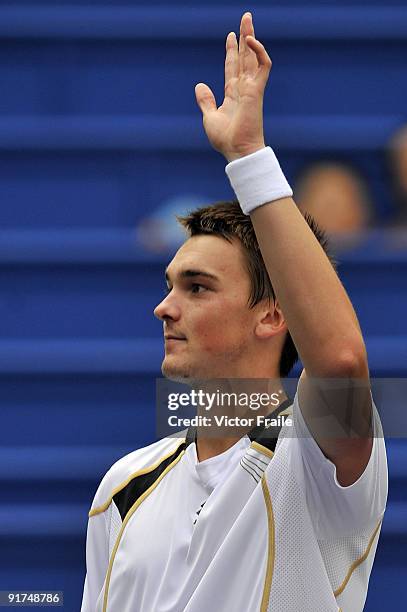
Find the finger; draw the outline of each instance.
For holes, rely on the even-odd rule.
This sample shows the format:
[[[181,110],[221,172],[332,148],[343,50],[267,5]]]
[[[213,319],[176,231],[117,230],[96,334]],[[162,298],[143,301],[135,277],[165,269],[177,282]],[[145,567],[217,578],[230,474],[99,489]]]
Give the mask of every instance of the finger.
[[[227,37],[226,42],[225,74],[225,97],[234,97],[234,87],[233,85],[239,74],[239,65],[238,48],[237,39],[235,33],[231,32]]]
[[[253,74],[257,71],[257,63],[256,56],[246,42],[246,36],[254,36],[254,28],[251,13],[248,12],[243,15],[240,26],[239,51],[239,69],[240,73]]]
[[[246,43],[250,49],[254,52],[258,65],[258,69],[257,74],[259,78],[267,80],[269,74],[272,66],[272,61],[265,48],[263,44],[252,36],[248,36],[246,39]]]
[[[217,109],[215,97],[212,91],[207,85],[203,83],[198,83],[195,88],[195,92],[197,103],[204,116],[207,113]]]
[[[250,16],[250,20],[247,23],[247,29],[246,36],[249,35],[255,37],[254,26],[253,21],[253,17],[251,13],[249,11],[248,15]]]
[[[245,31],[245,22],[248,15],[248,13],[246,13],[242,16],[240,24],[239,47],[239,72],[243,74],[244,66],[244,60],[243,60],[245,49],[246,49],[245,34],[244,29]]]

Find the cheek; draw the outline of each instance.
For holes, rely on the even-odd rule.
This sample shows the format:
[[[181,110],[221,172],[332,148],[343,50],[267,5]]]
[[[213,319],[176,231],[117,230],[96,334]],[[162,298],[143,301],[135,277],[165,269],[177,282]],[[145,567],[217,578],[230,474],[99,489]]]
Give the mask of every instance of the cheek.
[[[196,324],[194,327],[194,336],[201,349],[209,353],[216,353],[221,352],[235,346],[240,346],[247,337],[250,329],[250,323],[248,315],[242,317],[242,309],[231,306],[225,306],[215,310],[207,309],[202,317],[196,320]]]

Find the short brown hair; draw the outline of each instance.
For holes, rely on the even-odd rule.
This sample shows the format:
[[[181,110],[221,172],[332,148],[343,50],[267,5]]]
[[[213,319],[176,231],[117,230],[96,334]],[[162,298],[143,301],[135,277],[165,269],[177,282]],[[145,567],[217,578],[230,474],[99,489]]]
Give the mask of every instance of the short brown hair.
[[[177,220],[187,231],[190,237],[204,234],[220,236],[230,242],[235,238],[239,240],[242,246],[251,283],[251,289],[248,302],[250,309],[264,299],[275,301],[275,294],[261,253],[250,217],[242,213],[238,200],[217,202],[211,205],[199,208],[184,216],[178,216]],[[288,330],[283,347],[279,367],[281,377],[287,376],[298,359],[298,353],[291,336]],[[313,217],[306,212],[303,216],[329,259],[334,269],[336,270],[336,262],[328,250],[328,240],[326,234],[317,224]]]

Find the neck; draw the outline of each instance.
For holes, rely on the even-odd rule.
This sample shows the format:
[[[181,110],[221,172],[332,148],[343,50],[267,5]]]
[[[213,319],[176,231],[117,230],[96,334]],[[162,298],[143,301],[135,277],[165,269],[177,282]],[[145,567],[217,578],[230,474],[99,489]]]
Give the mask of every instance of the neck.
[[[255,379],[243,381],[242,380],[216,381],[220,384],[215,391],[213,384],[215,380],[211,382],[210,389],[205,386],[204,392],[214,394],[209,396],[221,400],[224,393],[228,399],[233,394],[234,399],[238,398],[238,402],[228,405],[221,401],[211,405],[210,411],[198,406],[198,414],[211,419],[211,425],[209,430],[204,427],[198,427],[196,446],[198,461],[203,461],[224,452],[230,448],[255,427],[258,416],[267,416],[273,413],[287,397],[279,379]],[[268,396],[270,402],[266,402]],[[243,405],[239,402],[243,399]],[[260,400],[264,400],[262,406]]]
[[[197,457],[199,462],[203,461],[210,458],[218,455],[224,452],[230,448],[239,441],[240,438],[209,439],[207,438],[197,437],[196,445]]]

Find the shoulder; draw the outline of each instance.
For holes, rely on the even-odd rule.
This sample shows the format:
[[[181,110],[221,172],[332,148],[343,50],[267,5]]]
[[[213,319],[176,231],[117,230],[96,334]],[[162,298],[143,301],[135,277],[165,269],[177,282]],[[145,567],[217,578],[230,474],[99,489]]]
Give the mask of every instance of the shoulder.
[[[185,437],[184,432],[179,432],[178,437],[170,437],[159,440],[145,447],[140,448],[132,452],[115,462],[105,475],[100,483],[94,498],[89,512],[89,516],[93,516],[102,512],[108,508],[112,500],[113,496],[126,486],[139,472],[148,471],[156,466],[176,452],[180,445],[185,442]]]
[[[290,468],[297,476],[302,485],[318,539],[330,539],[334,533],[341,537],[368,529],[372,530],[382,518],[387,504],[388,476],[386,450],[380,416],[372,397],[373,421],[374,432],[372,448],[368,462],[363,472],[352,485],[341,485],[337,478],[336,466],[323,452],[311,434],[302,415],[297,393],[293,406],[293,425],[291,437],[283,447],[290,461]]]
[[[276,447],[276,451],[280,448],[283,441],[284,440],[292,437],[293,425],[293,403],[292,403],[280,413],[279,416],[281,420],[281,428],[278,437]]]

